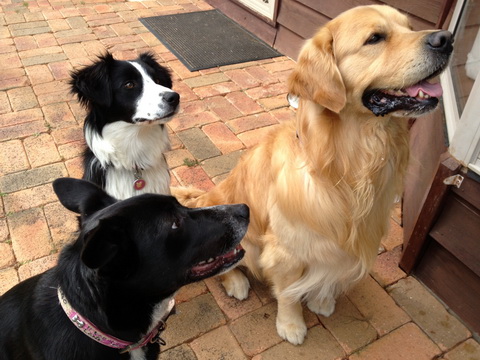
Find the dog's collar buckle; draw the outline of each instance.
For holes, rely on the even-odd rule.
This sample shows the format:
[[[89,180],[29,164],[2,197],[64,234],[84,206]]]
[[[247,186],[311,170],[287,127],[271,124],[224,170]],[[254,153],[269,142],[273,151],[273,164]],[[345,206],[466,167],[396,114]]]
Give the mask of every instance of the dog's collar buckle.
[[[120,354],[126,353],[145,346],[149,343],[157,343],[161,346],[166,346],[166,341],[160,337],[161,333],[165,330],[166,326],[165,320],[169,317],[171,312],[169,311],[165,318],[160,321],[159,323],[148,335],[138,342],[130,345],[119,351]]]
[[[171,299],[168,305],[166,314],[163,317],[150,333],[146,335],[143,339],[136,343],[130,345],[119,351],[120,354],[126,353],[145,346],[149,343],[156,343],[162,346],[166,346],[166,341],[160,337],[161,333],[166,329],[166,322],[170,315],[175,314],[175,300]]]
[[[157,328],[157,333],[151,338],[150,343],[157,343],[162,346],[165,346],[166,344],[165,340],[160,337],[161,333],[166,329],[166,324],[164,321],[160,321],[160,322]]]

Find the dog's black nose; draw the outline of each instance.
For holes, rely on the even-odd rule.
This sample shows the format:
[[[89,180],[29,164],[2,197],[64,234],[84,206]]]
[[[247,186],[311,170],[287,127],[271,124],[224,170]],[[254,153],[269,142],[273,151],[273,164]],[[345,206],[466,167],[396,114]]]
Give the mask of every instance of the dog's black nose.
[[[427,45],[430,49],[438,51],[447,52],[451,52],[453,49],[453,36],[451,32],[447,31],[439,31],[430,34],[427,38]]]
[[[232,207],[233,209],[234,207],[234,214],[237,216],[242,217],[248,220],[249,218],[250,211],[248,206],[245,204],[237,204]]]
[[[162,95],[162,99],[169,104],[174,107],[176,107],[179,103],[180,99],[180,95],[178,93],[174,92],[167,92]]]

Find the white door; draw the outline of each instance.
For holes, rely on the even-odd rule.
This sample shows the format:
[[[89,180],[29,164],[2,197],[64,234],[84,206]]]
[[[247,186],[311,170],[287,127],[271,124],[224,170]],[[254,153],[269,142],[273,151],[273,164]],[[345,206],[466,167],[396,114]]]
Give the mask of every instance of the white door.
[[[271,20],[274,20],[275,11],[275,7],[277,0],[237,0],[241,3],[254,11],[259,14]]]
[[[450,67],[442,76],[442,84],[445,91],[443,96],[448,136],[450,144],[449,151],[453,156],[471,170],[480,175],[480,0],[459,0],[456,6],[449,29],[454,33],[454,52]]]

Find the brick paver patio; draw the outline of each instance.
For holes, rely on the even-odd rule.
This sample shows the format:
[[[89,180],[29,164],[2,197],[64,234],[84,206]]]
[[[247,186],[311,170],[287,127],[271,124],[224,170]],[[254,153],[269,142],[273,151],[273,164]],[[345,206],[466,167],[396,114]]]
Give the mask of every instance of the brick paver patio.
[[[181,112],[169,125],[173,147],[165,156],[172,170],[172,183],[208,189],[223,179],[236,162],[242,151],[258,142],[265,133],[282,121],[290,121],[295,114],[286,101],[286,79],[295,63],[290,58],[282,57],[195,72],[188,71],[137,19],[141,17],[212,9],[202,0],[117,1],[67,0],[42,0],[34,1],[0,0],[0,295],[18,282],[54,266],[59,249],[68,241],[76,227],[76,217],[63,208],[56,199],[50,184],[54,179],[64,176],[81,177],[81,153],[84,145],[82,130],[84,111],[68,91],[67,80],[72,69],[91,63],[95,56],[108,48],[118,59],[131,59],[144,50],[150,50],[173,71],[175,90],[181,94]],[[480,346],[469,330],[414,278],[406,276],[397,265],[401,252],[402,230],[392,215],[390,236],[382,242],[383,249],[369,278],[338,300],[337,311],[328,319],[305,310],[309,333],[303,346],[293,346],[281,340],[275,330],[276,305],[265,286],[255,282],[248,299],[240,302],[226,296],[217,279],[210,279],[184,288],[177,296],[178,312],[169,322],[162,359],[214,360],[219,359],[289,360],[293,359],[410,360],[435,359],[464,360],[480,359]]]

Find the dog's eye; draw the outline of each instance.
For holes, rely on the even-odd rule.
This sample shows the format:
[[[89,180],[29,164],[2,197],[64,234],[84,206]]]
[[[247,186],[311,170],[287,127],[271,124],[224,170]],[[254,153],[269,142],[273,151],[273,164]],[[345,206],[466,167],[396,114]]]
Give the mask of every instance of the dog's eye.
[[[178,229],[180,226],[180,221],[176,220],[172,223],[171,229],[174,230]]]
[[[175,214],[177,215],[172,218],[171,219],[171,230],[176,230],[182,228],[185,219],[183,214]]]
[[[371,45],[376,44],[380,42],[385,40],[385,35],[377,33],[374,33],[368,38],[364,45]]]
[[[124,84],[124,88],[129,89],[133,89],[135,87],[135,83],[133,81],[129,81]]]

